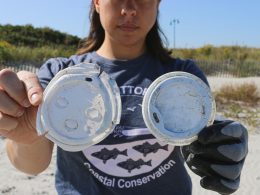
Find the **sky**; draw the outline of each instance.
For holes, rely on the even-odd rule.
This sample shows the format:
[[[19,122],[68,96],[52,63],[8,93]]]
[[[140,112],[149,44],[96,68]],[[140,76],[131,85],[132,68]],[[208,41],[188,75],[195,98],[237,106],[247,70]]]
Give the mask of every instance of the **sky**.
[[[209,44],[216,46],[227,46],[234,45],[260,48],[260,0],[161,0],[159,18],[160,25],[169,42],[169,47],[184,48],[197,48]],[[31,24],[35,27],[48,27],[83,38],[88,34],[89,27],[88,12],[91,0],[0,0],[0,25],[6,24],[19,25]],[[175,32],[174,25],[169,25],[174,19],[180,22],[175,24]]]

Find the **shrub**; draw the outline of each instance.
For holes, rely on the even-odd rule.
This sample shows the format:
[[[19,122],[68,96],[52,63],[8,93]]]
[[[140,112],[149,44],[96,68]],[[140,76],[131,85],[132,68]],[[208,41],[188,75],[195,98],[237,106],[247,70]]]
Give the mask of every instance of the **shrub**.
[[[13,60],[12,58],[11,51],[14,47],[9,43],[5,41],[1,41],[0,39],[0,62],[5,61]]]
[[[257,87],[255,83],[243,83],[245,84],[237,85],[225,85],[220,88],[220,90],[215,93],[215,96],[216,100],[221,102],[226,101],[240,101],[251,104],[257,104],[260,99],[259,94],[257,90]]]

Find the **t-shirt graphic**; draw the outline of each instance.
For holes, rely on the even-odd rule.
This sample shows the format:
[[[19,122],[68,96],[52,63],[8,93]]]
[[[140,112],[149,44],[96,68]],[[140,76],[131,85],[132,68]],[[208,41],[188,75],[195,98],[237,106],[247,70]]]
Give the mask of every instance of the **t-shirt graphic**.
[[[104,173],[111,176],[124,177],[128,177],[135,176],[150,172],[160,165],[161,165],[164,160],[168,158],[174,147],[172,146],[159,144],[156,139],[150,139],[152,140],[137,141],[125,144],[111,145],[97,145],[83,151],[92,166]]]
[[[122,188],[129,188],[125,181],[137,181],[130,186],[132,187],[144,185],[161,177],[169,169],[174,167],[175,161],[171,160],[167,160],[174,149],[174,147],[161,143],[151,135],[150,131],[145,127],[142,115],[142,99],[147,89],[140,86],[127,86],[119,86],[121,95],[122,107],[121,122],[110,135],[110,140],[114,139],[116,144],[111,143],[109,144],[98,144],[83,150],[83,152],[87,159],[85,165],[96,178],[105,185],[107,184],[109,187]],[[140,136],[146,137],[146,139],[139,140]],[[142,182],[143,178],[147,178],[147,181]],[[122,142],[119,140],[127,140],[127,142]]]

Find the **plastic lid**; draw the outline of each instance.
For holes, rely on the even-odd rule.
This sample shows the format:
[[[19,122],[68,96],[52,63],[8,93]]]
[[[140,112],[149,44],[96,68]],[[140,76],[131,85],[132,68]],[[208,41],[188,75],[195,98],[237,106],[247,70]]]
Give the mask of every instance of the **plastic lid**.
[[[144,120],[147,126],[151,131],[151,133],[161,141],[173,145],[187,145],[196,140],[197,139],[197,135],[204,127],[213,123],[216,110],[215,106],[215,102],[209,87],[199,78],[187,72],[176,71],[165,74],[156,79],[148,88],[143,100],[142,112]]]
[[[39,107],[37,115],[37,131],[39,135],[44,135],[63,149],[69,151],[79,151],[84,149],[101,141],[111,133],[116,125],[120,122],[121,110],[121,102],[119,89],[115,81],[109,77],[106,73],[101,71],[100,67],[94,64],[88,63],[83,63],[81,64],[69,67],[59,72],[51,81],[45,90],[42,104]]]

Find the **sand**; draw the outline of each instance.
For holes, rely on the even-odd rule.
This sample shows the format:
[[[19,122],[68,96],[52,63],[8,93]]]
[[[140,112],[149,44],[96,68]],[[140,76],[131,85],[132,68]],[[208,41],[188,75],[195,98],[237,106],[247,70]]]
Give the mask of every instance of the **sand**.
[[[41,175],[35,176],[27,175],[23,173],[18,171],[10,164],[7,156],[2,146],[0,149],[0,194],[7,195],[49,195],[55,195],[56,193],[54,185],[55,162],[55,156],[53,156],[52,162],[47,170],[40,174]],[[1,145],[1,140],[0,143]]]
[[[4,149],[4,140],[0,139],[0,194],[9,195],[31,195],[35,194],[40,195],[56,195],[54,185],[55,163],[56,157],[54,152],[51,164],[47,170],[37,176],[30,176],[20,172],[15,169],[9,162]],[[249,151],[244,167],[242,171],[240,189],[233,195],[258,195],[260,190],[260,154],[259,156],[260,148],[260,134],[249,134]],[[208,79],[210,84],[213,91],[219,89],[221,85],[229,83],[236,84],[240,84],[246,82],[254,82],[257,86],[260,92],[260,77],[239,79],[227,78],[209,77]],[[192,178],[193,184],[193,195],[213,195],[217,193],[203,189],[199,184],[200,178],[191,172],[189,172]]]
[[[244,83],[254,83],[257,87],[259,93],[260,91],[260,77],[248,77],[240,78],[224,77],[226,78],[218,77],[207,77],[208,80],[211,87],[212,91],[215,91],[221,88],[221,86],[226,85],[240,85]]]

